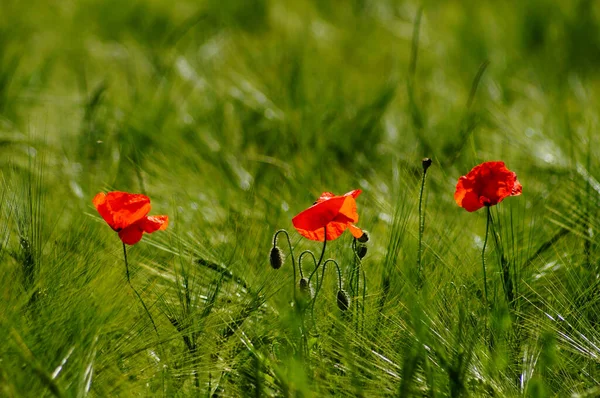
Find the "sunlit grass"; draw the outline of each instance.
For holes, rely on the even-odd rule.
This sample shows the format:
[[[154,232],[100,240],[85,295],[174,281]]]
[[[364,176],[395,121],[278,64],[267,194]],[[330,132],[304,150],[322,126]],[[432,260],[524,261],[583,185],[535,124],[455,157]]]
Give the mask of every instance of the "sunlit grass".
[[[525,4],[477,2],[317,1],[87,1],[59,3],[7,0],[0,3],[0,266],[0,396],[507,396],[594,396],[598,394],[600,337],[598,330],[598,239],[600,184],[598,118],[599,7],[595,2],[536,0]],[[292,267],[287,244],[279,244],[287,259],[276,271],[268,263],[274,232],[288,229],[294,250],[320,253],[321,244],[300,238],[290,221],[324,191],[364,190],[358,199],[359,226],[370,231],[360,281],[355,286],[357,263],[349,233],[327,244],[326,258],[336,259],[352,304],[346,312],[337,307],[337,272],[328,267],[312,314],[302,314],[295,305]],[[153,214],[169,214],[169,230],[149,235],[127,251],[132,281],[147,306],[159,334],[126,281],[121,241],[97,214],[90,201],[98,191],[143,192],[152,198]],[[456,181],[476,164],[501,159],[518,175],[524,193],[492,208],[493,226],[486,250],[490,307],[484,306],[481,262],[486,212],[467,213],[452,200]],[[420,207],[426,222],[420,239],[419,200],[423,157],[432,158]]]

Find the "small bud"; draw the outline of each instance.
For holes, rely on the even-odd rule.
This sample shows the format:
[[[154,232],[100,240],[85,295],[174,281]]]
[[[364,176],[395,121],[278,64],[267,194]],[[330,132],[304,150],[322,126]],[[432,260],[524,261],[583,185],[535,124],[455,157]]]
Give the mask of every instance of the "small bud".
[[[284,257],[282,252],[281,251],[277,246],[273,246],[273,247],[270,252],[270,263],[273,269],[279,269],[282,265],[284,261]]]
[[[363,230],[363,233],[361,237],[357,238],[358,242],[363,243],[364,243],[368,242],[370,237],[369,238],[369,233],[367,231]]]
[[[297,301],[296,302],[300,309],[305,310],[308,306],[313,297],[313,291],[307,278],[304,277],[299,280],[299,293],[297,297]]]
[[[358,246],[356,250],[357,256],[361,259],[362,259],[366,256],[367,252],[367,248],[368,247],[360,245],[362,246]]]
[[[312,299],[313,295],[312,287],[310,285],[308,278],[304,277],[300,279],[299,284],[299,290],[301,294],[304,298],[311,299]]]
[[[426,172],[428,168],[432,165],[432,160],[429,158],[423,158],[422,160],[422,164],[424,172]]]
[[[345,290],[342,289],[337,292],[337,302],[338,308],[342,311],[347,311],[350,306],[351,299],[349,295]]]
[[[309,284],[309,280],[305,277],[304,277],[300,279],[299,284],[300,291],[305,292],[309,291],[310,286]]]

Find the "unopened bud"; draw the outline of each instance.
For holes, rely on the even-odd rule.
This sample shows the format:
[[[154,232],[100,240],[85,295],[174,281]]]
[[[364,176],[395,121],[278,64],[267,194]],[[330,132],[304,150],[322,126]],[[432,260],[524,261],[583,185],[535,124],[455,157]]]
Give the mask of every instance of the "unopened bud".
[[[366,256],[367,252],[367,247],[365,246],[358,246],[356,250],[357,256],[361,259],[362,259]]]
[[[347,311],[350,306],[351,299],[349,295],[345,290],[342,289],[337,292],[337,302],[338,308],[342,311]]]
[[[358,242],[363,243],[365,243],[369,241],[369,235],[367,231],[363,230],[363,233],[361,237],[357,238]]]
[[[282,252],[281,251],[277,246],[273,246],[273,247],[270,252],[270,263],[273,269],[279,269],[282,265],[284,261],[284,257]]]
[[[422,165],[424,172],[426,172],[428,168],[432,165],[432,160],[429,158],[423,158],[422,161]]]
[[[300,279],[299,284],[299,290],[300,292],[303,297],[308,299],[312,298],[312,291],[308,278],[304,277]]]
[[[301,310],[305,310],[308,306],[313,297],[313,291],[307,278],[304,277],[299,280],[299,292],[296,303]]]

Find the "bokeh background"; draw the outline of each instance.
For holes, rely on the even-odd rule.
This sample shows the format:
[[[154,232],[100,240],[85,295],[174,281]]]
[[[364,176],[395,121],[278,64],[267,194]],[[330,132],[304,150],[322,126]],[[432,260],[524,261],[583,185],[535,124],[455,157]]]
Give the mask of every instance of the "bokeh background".
[[[343,396],[597,396],[600,335],[598,321],[599,140],[600,3],[590,0],[470,1],[310,0],[130,0],[2,0],[0,7],[0,267],[0,395],[11,396]],[[308,353],[300,356],[290,302],[293,286],[290,262],[276,272],[269,267],[268,254],[275,230],[288,228],[294,247],[319,252],[320,245],[299,239],[290,220],[326,190],[341,194],[356,188],[364,190],[358,199],[360,226],[372,232],[365,263],[366,295],[354,304],[365,309],[361,329],[335,307],[335,272],[330,271],[315,312],[320,333],[310,337]],[[488,264],[495,305],[489,317],[481,311],[481,251],[486,222],[484,210],[470,215],[453,202],[456,179],[486,160],[504,160],[524,186],[522,197],[506,199],[495,211],[499,241],[489,246]],[[153,213],[170,215],[169,231],[148,236],[129,251],[134,277],[158,324],[159,337],[125,283],[120,241],[97,215],[90,201],[99,190],[142,192],[152,197]],[[433,158],[425,192],[424,272],[427,278],[422,291],[414,286],[422,157]],[[346,278],[354,261],[349,234],[328,245],[328,255],[339,260]],[[509,268],[517,299],[508,303],[502,264]]]

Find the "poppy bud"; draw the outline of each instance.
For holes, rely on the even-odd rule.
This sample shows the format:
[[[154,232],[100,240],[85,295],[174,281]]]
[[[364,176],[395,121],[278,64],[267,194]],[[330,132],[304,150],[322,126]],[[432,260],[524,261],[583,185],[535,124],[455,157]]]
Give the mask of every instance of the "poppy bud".
[[[273,269],[279,269],[282,265],[284,261],[284,257],[282,252],[281,251],[277,246],[273,246],[273,247],[270,252],[270,263]]]
[[[431,166],[432,162],[433,161],[429,158],[423,158],[422,160],[422,164],[424,172],[426,172],[429,167]]]
[[[305,310],[308,306],[314,295],[308,279],[304,277],[299,280],[299,293],[297,297],[296,303],[301,310]]]
[[[361,237],[357,238],[358,242],[363,243],[365,243],[369,241],[369,235],[367,231],[363,230],[363,235],[362,233]]]
[[[358,247],[357,247],[356,251],[357,255],[360,259],[362,259],[366,256],[367,252],[367,247],[362,245]]]
[[[304,277],[300,279],[299,284],[299,289],[301,294],[306,298],[312,298],[312,291],[308,278]]]
[[[303,277],[304,278],[301,278],[299,282],[299,286],[300,290],[304,292],[309,290],[309,282],[307,278]]]
[[[349,295],[345,290],[342,289],[337,292],[337,302],[338,308],[342,311],[347,311],[350,305],[351,299]]]

